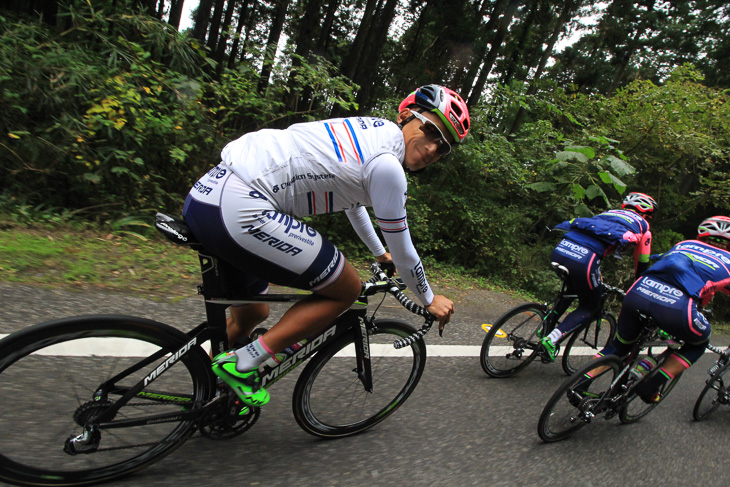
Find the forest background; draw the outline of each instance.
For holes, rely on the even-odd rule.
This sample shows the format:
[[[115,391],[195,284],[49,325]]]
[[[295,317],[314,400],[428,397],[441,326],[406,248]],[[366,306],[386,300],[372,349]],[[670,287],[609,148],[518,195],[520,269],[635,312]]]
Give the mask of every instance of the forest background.
[[[529,292],[544,293],[552,283],[548,255],[561,236],[548,230],[564,220],[618,207],[626,191],[648,192],[661,206],[652,224],[655,253],[666,251],[677,240],[695,237],[697,224],[705,217],[730,212],[730,8],[726,1],[456,0],[202,0],[193,14],[192,28],[179,32],[184,0],[9,0],[0,5],[0,214],[15,224],[79,220],[142,234],[158,209],[177,214],[192,183],[218,161],[219,150],[229,141],[251,130],[284,127],[295,122],[347,115],[395,117],[399,101],[419,85],[436,82],[453,88],[469,102],[472,126],[469,137],[448,159],[409,179],[409,225],[417,247],[428,266],[446,266]],[[350,255],[363,257],[366,252],[342,214],[306,219]],[[611,282],[629,286],[633,272],[630,262],[610,259]],[[568,36],[575,41],[560,52],[555,47]]]

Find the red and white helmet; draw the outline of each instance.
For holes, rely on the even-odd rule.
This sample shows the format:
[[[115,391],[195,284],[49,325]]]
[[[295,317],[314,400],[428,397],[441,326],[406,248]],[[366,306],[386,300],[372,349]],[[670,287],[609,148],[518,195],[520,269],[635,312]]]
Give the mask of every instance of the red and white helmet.
[[[631,192],[625,197],[621,206],[622,209],[629,208],[643,215],[651,215],[658,207],[658,205],[652,197],[643,193],[635,192]]]
[[[467,106],[463,99],[455,92],[448,88],[439,85],[431,84],[422,86],[414,91],[400,103],[398,110],[401,111],[412,106],[416,106],[435,113],[442,120],[450,134],[454,137],[454,143],[460,143],[466,136],[470,127],[470,120]]]
[[[698,227],[698,239],[702,237],[719,237],[730,241],[730,218],[723,216],[714,216],[704,220]]]

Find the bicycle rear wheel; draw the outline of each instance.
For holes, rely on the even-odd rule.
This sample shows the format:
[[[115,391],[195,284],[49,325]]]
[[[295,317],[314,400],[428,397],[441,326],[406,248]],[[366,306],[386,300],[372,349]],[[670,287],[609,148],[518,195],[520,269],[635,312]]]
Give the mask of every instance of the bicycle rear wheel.
[[[616,330],[616,320],[614,316],[610,314],[606,314],[600,317],[594,318],[587,325],[576,330],[572,333],[567,343],[563,354],[562,365],[564,371],[567,375],[571,375],[591,361],[595,359],[595,354],[604,348],[614,337]]]
[[[182,415],[181,409],[194,409],[209,395],[210,382],[205,362],[206,356],[199,347],[190,345],[186,352],[175,357],[170,355],[191,342],[190,337],[172,327],[146,319],[117,316],[88,316],[60,320],[38,325],[11,335],[0,341],[0,429],[3,439],[0,443],[0,480],[22,485],[48,486],[93,484],[110,480],[143,468],[175,450],[193,433],[195,421]],[[106,423],[108,427],[100,426],[97,449],[91,441],[88,452],[76,455],[64,452],[67,440],[85,432],[84,424],[95,424],[94,419],[118,400],[126,389],[153,375],[158,375]],[[129,367],[158,351],[161,357],[137,369]],[[148,418],[151,423],[122,427],[122,421]]]
[[[596,416],[605,411],[611,399],[611,385],[621,369],[621,361],[617,356],[609,355],[598,359],[586,365],[566,380],[552,396],[544,408],[538,422],[538,433],[541,439],[546,442],[553,442],[565,439],[590,422]],[[607,367],[604,371],[597,375],[586,385],[586,373],[598,367]]]
[[[303,371],[296,384],[293,395],[293,410],[296,421],[304,430],[313,435],[326,438],[346,437],[359,433],[381,422],[398,409],[415,389],[424,370],[426,357],[426,346],[422,339],[398,351],[392,346],[395,340],[409,336],[416,330],[406,323],[390,320],[376,320],[374,329],[368,330],[373,382],[373,392],[367,392],[358,376],[353,342],[357,339],[354,333],[345,334],[324,349],[316,353]]]
[[[537,353],[538,340],[536,332],[542,328],[545,314],[545,307],[539,303],[530,303],[513,308],[495,321],[483,341],[480,353],[480,362],[483,369],[488,375],[497,378],[503,378],[511,376],[523,369],[536,357]]]
[[[693,409],[693,416],[696,421],[701,421],[705,419],[722,404],[730,404],[730,395],[724,384],[723,376],[729,365],[727,364],[712,375],[698,397]]]
[[[682,374],[679,374],[667,382],[659,400],[654,403],[646,403],[634,392],[629,391],[626,404],[622,406],[619,412],[619,420],[625,424],[632,424],[645,416],[662,402],[667,397],[678,381]],[[651,372],[641,379],[646,380],[653,375]],[[654,373],[658,372],[659,366],[656,366]]]

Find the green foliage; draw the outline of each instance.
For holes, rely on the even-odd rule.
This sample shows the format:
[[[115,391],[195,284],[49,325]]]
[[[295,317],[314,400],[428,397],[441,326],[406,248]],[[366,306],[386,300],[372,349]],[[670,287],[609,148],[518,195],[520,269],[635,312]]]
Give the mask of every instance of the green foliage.
[[[216,142],[207,112],[197,101],[203,80],[163,67],[135,38],[141,38],[158,45],[160,38],[148,39],[153,31],[171,40],[164,45],[180,47],[176,34],[145,18],[127,15],[103,16],[99,11],[83,16],[72,11],[69,16],[73,26],[61,36],[41,23],[10,22],[4,23],[0,46],[0,88],[3,94],[0,118],[0,133],[7,134],[0,157],[11,176],[7,190],[20,204],[35,205],[41,203],[68,208],[94,208],[94,215],[169,206],[186,191],[192,173],[202,173]],[[192,65],[187,71],[196,75],[201,58],[193,46],[189,46],[185,57],[179,52],[153,51],[174,65]]]
[[[141,241],[149,236],[150,213],[158,209],[176,212],[192,183],[215,162],[224,144],[248,131],[326,117],[335,108],[354,111],[357,86],[340,76],[335,66],[321,58],[304,59],[286,51],[274,68],[266,93],[258,93],[259,77],[256,65],[244,62],[210,80],[213,64],[195,41],[146,16],[115,13],[98,3],[76,2],[77,8],[64,10],[65,31],[8,17],[0,26],[0,160],[5,186],[0,196],[0,208],[15,222],[64,223],[85,216]],[[637,79],[611,97],[567,92],[548,79],[534,95],[527,95],[524,84],[496,87],[489,104],[472,107],[470,135],[449,159],[410,176],[408,212],[413,241],[423,257],[545,296],[556,282],[546,263],[560,236],[548,230],[564,220],[617,207],[626,191],[646,191],[658,200],[661,212],[652,223],[655,252],[665,251],[678,240],[693,236],[698,221],[709,214],[730,213],[730,105],[727,92],[707,87],[696,68],[685,66],[675,69],[662,84]],[[338,245],[351,258],[367,254],[343,214],[305,219]],[[629,283],[632,270],[625,259],[605,266],[610,283]],[[401,96],[382,100],[366,113],[393,120]],[[518,133],[508,138],[504,132],[520,107],[528,113]],[[439,59],[443,53],[430,52],[427,59]],[[392,85],[379,88],[392,94]],[[410,73],[408,79],[426,74]]]
[[[332,75],[333,66],[321,58],[311,65],[302,60],[296,74],[297,90],[311,90],[317,103],[296,114],[284,112],[282,83],[272,89],[266,98],[257,93],[258,74],[246,65],[234,71],[226,70],[216,82],[205,77],[203,68],[211,63],[195,42],[151,17],[94,10],[91,3],[82,3],[79,10],[70,9],[65,14],[71,27],[61,34],[45,24],[20,21],[2,23],[0,43],[0,132],[5,140],[0,143],[0,161],[10,176],[4,192],[14,204],[31,208],[43,205],[80,211],[86,209],[90,218],[113,220],[129,212],[137,213],[179,208],[192,183],[216,161],[222,145],[245,132],[297,116],[309,118],[322,117],[335,105],[353,108],[353,88],[344,78]],[[274,75],[283,78],[284,66]]]

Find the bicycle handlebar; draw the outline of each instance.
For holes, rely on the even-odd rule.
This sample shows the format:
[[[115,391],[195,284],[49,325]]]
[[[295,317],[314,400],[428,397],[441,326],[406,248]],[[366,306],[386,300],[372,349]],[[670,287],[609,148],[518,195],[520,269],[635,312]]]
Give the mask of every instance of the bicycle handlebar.
[[[723,355],[723,353],[730,352],[730,348],[728,349],[723,349],[719,347],[713,346],[712,344],[708,343],[706,347],[709,350],[719,355]]]
[[[610,294],[613,293],[613,294],[617,294],[621,296],[625,296],[625,292],[621,289],[617,287],[612,286],[602,282],[602,286],[605,291]]]
[[[430,329],[435,319],[436,318],[423,307],[417,304],[407,297],[403,291],[406,287],[400,279],[392,278],[388,277],[377,262],[371,264],[370,271],[375,275],[363,284],[363,293],[367,295],[384,290],[394,296],[403,307],[413,314],[424,317],[425,321],[424,325],[418,330],[407,337],[397,340],[393,344],[395,349],[401,349],[423,338]]]

